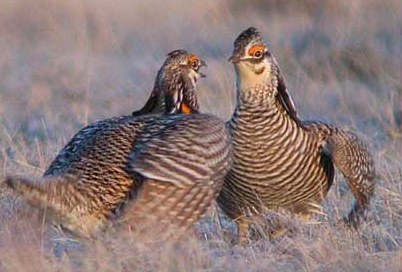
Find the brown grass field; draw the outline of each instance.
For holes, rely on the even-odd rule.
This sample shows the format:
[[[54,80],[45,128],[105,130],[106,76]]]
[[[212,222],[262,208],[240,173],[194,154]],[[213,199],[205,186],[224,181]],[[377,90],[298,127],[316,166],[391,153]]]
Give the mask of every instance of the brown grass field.
[[[226,220],[221,228],[215,212],[203,220],[191,236],[176,244],[144,244],[125,234],[108,237],[57,259],[49,249],[49,229],[35,212],[0,185],[0,271],[402,271],[402,4],[400,0],[380,1],[376,0],[332,1],[307,0],[195,1],[72,0],[68,1],[32,0],[19,1],[1,0],[0,6],[0,180],[8,173],[39,177],[69,138],[82,127],[99,119],[126,114],[142,105],[151,90],[156,72],[169,51],[182,48],[198,54],[208,62],[207,77],[199,83],[199,94],[202,111],[215,114],[226,120],[230,117],[235,101],[233,66],[227,62],[234,40],[241,31],[250,26],[258,27],[275,53],[302,119],[320,119],[354,131],[369,144],[377,165],[378,185],[367,222],[356,233],[335,224],[350,208],[353,197],[340,174],[324,204],[329,219],[317,218],[319,225],[300,222],[288,215],[281,215],[294,229],[293,233],[274,240],[263,238],[244,247],[231,245],[230,240],[234,233],[234,226]]]

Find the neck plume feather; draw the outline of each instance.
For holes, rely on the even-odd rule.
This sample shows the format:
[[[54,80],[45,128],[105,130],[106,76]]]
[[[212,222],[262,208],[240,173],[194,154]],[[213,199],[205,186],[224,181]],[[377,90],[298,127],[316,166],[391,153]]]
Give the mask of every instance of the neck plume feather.
[[[297,123],[301,126],[303,127],[303,123],[301,119],[299,117],[296,108],[290,95],[288,91],[287,90],[284,79],[281,75],[278,75],[278,81],[277,86],[278,94],[278,98],[280,102],[290,117]]]
[[[154,90],[151,94],[145,105],[139,110],[133,112],[132,115],[134,116],[138,116],[154,112],[156,109],[158,105],[158,98],[159,94]]]

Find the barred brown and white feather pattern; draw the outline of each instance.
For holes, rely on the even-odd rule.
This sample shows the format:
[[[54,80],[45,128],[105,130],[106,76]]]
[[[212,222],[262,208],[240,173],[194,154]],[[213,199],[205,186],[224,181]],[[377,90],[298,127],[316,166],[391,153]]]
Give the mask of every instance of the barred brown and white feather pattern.
[[[65,165],[49,175],[40,183],[36,184],[25,179],[9,177],[6,183],[33,205],[50,209],[57,222],[67,229],[83,236],[94,236],[108,222],[120,222],[120,217],[129,218],[132,214],[144,217],[151,216],[161,221],[182,222],[177,225],[189,227],[205,212],[219,192],[223,184],[223,179],[231,164],[231,149],[230,136],[221,120],[213,116],[197,114],[198,115],[180,115],[158,116],[148,115],[141,117],[126,116],[102,121],[84,129],[86,137],[73,138],[75,157],[68,153],[57,159]],[[168,205],[174,203],[171,207],[172,211],[162,212],[151,207]],[[143,219],[134,221],[140,228],[147,224]]]
[[[146,212],[161,221],[165,220],[176,222],[182,215],[180,209],[167,213],[153,213],[147,204],[161,206],[172,197],[175,204],[172,208],[181,207],[186,202],[183,213],[194,212],[194,220],[205,214],[205,207],[210,205],[222,186],[223,178],[231,163],[229,135],[222,121],[212,116],[198,114],[186,116],[178,113],[192,114],[197,113],[199,108],[196,92],[196,80],[204,74],[199,73],[200,67],[206,64],[199,57],[182,50],[175,50],[169,54],[167,59],[159,71],[151,97],[143,108],[129,116],[117,117],[99,121],[80,130],[59,153],[44,174],[43,179],[38,182],[19,177],[7,177],[6,182],[14,191],[22,196],[35,207],[47,210],[50,217],[64,228],[83,236],[93,236],[110,223],[120,220],[126,207],[134,202],[132,213],[144,217]],[[159,112],[162,107],[167,115],[151,115]],[[145,225],[144,220],[139,220],[136,225]],[[168,190],[172,190],[172,194],[166,194]],[[192,222],[186,219],[183,224]],[[190,204],[187,200],[188,197],[192,199]],[[147,203],[143,208],[141,203]]]
[[[233,166],[226,177],[225,186],[220,196],[220,201],[224,210],[234,218],[242,214],[241,209],[246,208],[259,211],[262,203],[266,207],[273,209],[284,207],[300,212],[304,211],[310,205],[320,201],[328,189],[327,179],[332,177],[333,173],[332,164],[324,162],[325,167],[319,167],[322,162],[322,156],[319,148],[321,141],[311,133],[299,127],[297,123],[274,107],[267,109],[257,104],[254,108],[249,105],[245,107],[239,105],[228,124],[229,130],[231,131],[234,148],[234,159]],[[227,205],[233,200],[234,204]]]
[[[226,177],[224,186],[218,198],[218,202],[223,211],[238,222],[240,243],[248,239],[249,217],[259,213],[265,208],[275,210],[283,208],[299,214],[307,215],[321,210],[320,204],[333,183],[335,166],[339,169],[346,178],[357,200],[346,221],[356,226],[360,218],[364,214],[375,186],[375,169],[372,157],[367,148],[355,134],[341,130],[328,124],[312,121],[302,121],[299,117],[287,89],[276,60],[255,28],[248,28],[236,39],[233,54],[230,59],[234,64],[237,77],[237,105],[231,119],[227,124],[232,137],[234,158],[233,166]]]
[[[205,182],[206,177],[212,177],[214,173],[222,171],[224,169],[215,169],[214,165],[220,165],[226,161],[230,157],[228,145],[225,128],[220,125],[219,119],[214,120],[212,118],[208,123],[187,122],[189,123],[182,122],[180,127],[174,123],[156,132],[156,137],[145,137],[140,139],[138,144],[144,146],[130,156],[130,168],[148,178],[164,181],[180,186],[188,186],[198,182]],[[178,150],[174,154],[170,150]],[[193,119],[199,117],[194,114]],[[148,133],[146,128],[144,133]],[[170,132],[175,129],[175,133]]]
[[[171,184],[152,180],[147,180],[138,193],[136,201],[132,201],[127,205],[123,214],[114,224],[115,229],[119,230],[119,227],[130,228],[136,235],[136,239],[146,238],[150,236],[160,239],[173,238],[177,238],[181,236],[211,208],[211,199],[216,199],[216,191],[212,190],[206,186],[199,186],[199,184],[182,188],[179,188]]]
[[[123,220],[131,222],[138,222],[138,215],[143,221],[144,214],[157,219],[160,228],[162,223],[172,223],[177,227],[185,229],[198,220],[206,211],[219,192],[223,184],[224,173],[229,170],[231,154],[229,136],[219,120],[213,118],[207,122],[182,122],[179,127],[175,124],[166,124],[166,128],[153,131],[153,127],[144,130],[143,135],[148,134],[152,137],[142,137],[138,144],[140,148],[130,156],[128,169],[139,175],[139,179],[148,181],[142,181],[143,185],[137,193],[139,202],[134,201],[132,207],[128,208],[129,212],[125,212]],[[170,217],[162,216],[167,213],[174,216],[175,222],[169,222]],[[147,223],[132,228],[143,230]],[[151,198],[147,195],[150,191],[154,193]],[[201,117],[199,115],[194,115],[192,119]],[[153,224],[151,219],[148,224]]]
[[[133,172],[143,184],[134,195],[134,201],[126,207],[124,215],[120,220],[127,222],[135,229],[145,230],[148,225],[153,223],[153,219],[158,221],[158,225],[169,223],[184,231],[199,219],[207,210],[222,188],[224,177],[231,165],[231,145],[228,133],[219,119],[208,117],[207,123],[202,116],[203,121],[182,122],[178,128],[169,126],[157,132],[158,137],[152,137],[143,144],[139,142],[140,148],[130,155],[128,170]],[[151,219],[147,224],[143,221],[145,216]],[[135,225],[140,220],[145,224]],[[202,118],[199,114],[193,118]]]

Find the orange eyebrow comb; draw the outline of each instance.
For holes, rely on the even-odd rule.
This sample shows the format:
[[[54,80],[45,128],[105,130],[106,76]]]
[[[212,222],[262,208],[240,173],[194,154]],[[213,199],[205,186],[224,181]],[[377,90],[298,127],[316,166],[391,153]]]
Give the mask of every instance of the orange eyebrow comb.
[[[191,55],[190,57],[189,55],[188,61],[191,62],[200,61],[200,58],[196,55]]]
[[[256,46],[252,46],[248,51],[248,55],[252,56],[258,51],[264,51],[266,47],[263,45],[254,45]]]

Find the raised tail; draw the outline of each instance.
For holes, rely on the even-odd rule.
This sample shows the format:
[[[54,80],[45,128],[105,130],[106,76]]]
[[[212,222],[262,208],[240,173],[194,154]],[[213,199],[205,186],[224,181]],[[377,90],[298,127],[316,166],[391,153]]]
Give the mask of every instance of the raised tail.
[[[44,208],[48,206],[49,198],[50,195],[47,191],[45,184],[41,183],[37,181],[27,178],[19,176],[7,176],[5,180],[5,184],[30,204],[35,207],[39,207]]]
[[[38,209],[46,211],[46,214],[50,219],[58,221],[64,221],[69,218],[74,208],[78,203],[81,204],[83,199],[77,194],[72,182],[63,177],[48,178],[44,178],[41,180],[35,180],[19,176],[7,176],[5,180],[5,184],[32,206]]]

